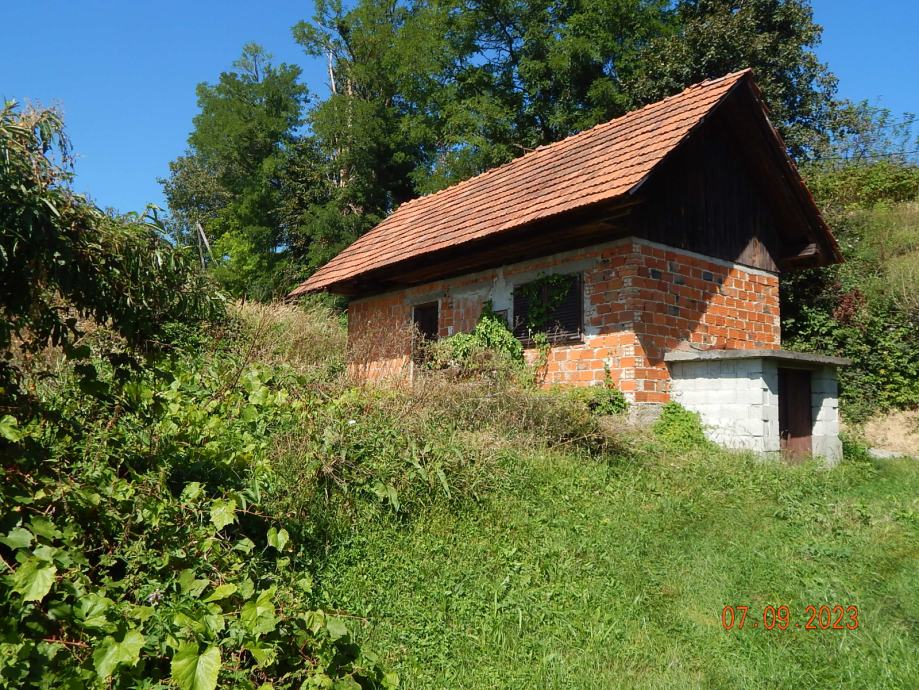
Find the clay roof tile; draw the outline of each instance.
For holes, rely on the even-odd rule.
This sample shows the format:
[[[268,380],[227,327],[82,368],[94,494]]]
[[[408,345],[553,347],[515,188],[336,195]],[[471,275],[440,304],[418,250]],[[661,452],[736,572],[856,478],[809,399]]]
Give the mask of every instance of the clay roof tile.
[[[438,192],[402,204],[393,213],[317,271],[290,294],[296,296],[307,292],[327,289],[388,266],[598,202],[612,200],[632,192],[664,157],[677,146],[751,70],[744,70],[688,87],[684,91],[549,145],[542,146],[514,160]]]

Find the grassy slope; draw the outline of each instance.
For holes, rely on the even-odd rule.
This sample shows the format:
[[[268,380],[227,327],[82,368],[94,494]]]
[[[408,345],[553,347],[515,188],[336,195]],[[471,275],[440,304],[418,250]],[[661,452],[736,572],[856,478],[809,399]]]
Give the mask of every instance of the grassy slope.
[[[508,458],[500,488],[481,505],[439,510],[403,527],[388,521],[363,524],[331,554],[320,576],[327,601],[367,617],[362,640],[385,655],[409,688],[790,687],[919,687],[919,464],[910,461],[848,462],[835,470],[767,464],[726,454],[602,465],[562,454]],[[856,632],[752,629],[724,632],[719,619],[725,603],[745,603],[758,613],[766,604],[789,604],[795,622],[804,622],[804,606],[829,602],[859,605],[862,625]]]

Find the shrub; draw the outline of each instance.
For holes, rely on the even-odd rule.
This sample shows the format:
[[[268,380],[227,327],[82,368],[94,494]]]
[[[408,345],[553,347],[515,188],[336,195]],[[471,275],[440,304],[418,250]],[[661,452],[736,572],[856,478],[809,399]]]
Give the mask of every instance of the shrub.
[[[563,388],[564,393],[586,405],[592,414],[599,416],[609,416],[620,415],[628,410],[629,405],[625,396],[613,383],[607,370],[604,384],[585,387],[575,387]]]
[[[167,325],[174,322],[191,323],[219,319],[223,314],[223,298],[199,269],[189,251],[176,248],[166,240],[154,208],[141,216],[114,217],[106,214],[70,190],[69,147],[59,115],[50,110],[20,112],[12,103],[0,109],[0,348],[11,355],[0,362],[0,404],[15,404],[22,392],[19,387],[20,370],[13,356],[15,349],[31,357],[51,344],[62,348],[68,355],[85,354],[85,346],[76,347],[87,321],[108,326],[132,349],[119,352],[121,363],[132,353],[158,348]]]
[[[919,405],[919,300],[916,296],[917,264],[919,257],[919,205],[913,200],[919,188],[919,168],[890,163],[867,166],[854,166],[812,175],[825,209],[829,211],[834,230],[847,261],[843,265],[782,276],[783,339],[789,348],[846,356],[854,363],[840,369],[840,390],[843,414],[849,421],[862,422],[876,412]]]
[[[699,414],[688,410],[674,402],[668,402],[663,407],[659,418],[651,428],[655,436],[666,450],[680,453],[697,449],[709,449],[715,446],[706,438]]]
[[[495,315],[490,306],[486,304],[474,330],[469,333],[460,333],[430,343],[428,347],[428,369],[444,372],[454,379],[466,379],[479,377],[500,378],[520,378],[526,376],[527,369],[523,346],[499,317]]]
[[[21,427],[7,418],[3,428],[0,503],[11,508],[0,519],[0,553],[12,572],[0,581],[0,684],[19,687],[45,685],[124,688],[171,682],[180,688],[256,687],[270,681],[282,687],[349,681],[368,687],[395,684],[352,645],[342,616],[313,608],[309,550],[290,536],[296,529],[287,517],[266,512],[268,498],[276,492],[277,476],[265,459],[272,436],[299,427],[308,404],[290,397],[290,374],[245,362],[238,342],[229,347],[186,355],[178,353],[156,370],[144,370],[127,380],[119,380],[104,360],[95,361],[99,386],[91,396],[81,393],[75,376],[44,401],[52,413]]]

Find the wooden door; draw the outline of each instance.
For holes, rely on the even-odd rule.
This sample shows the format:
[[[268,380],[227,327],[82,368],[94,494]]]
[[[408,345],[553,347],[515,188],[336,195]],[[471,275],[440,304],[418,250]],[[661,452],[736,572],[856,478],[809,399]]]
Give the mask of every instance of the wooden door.
[[[811,371],[779,368],[778,372],[779,390],[779,425],[781,450],[793,455],[806,455],[812,452],[811,438],[813,425],[811,403]]]

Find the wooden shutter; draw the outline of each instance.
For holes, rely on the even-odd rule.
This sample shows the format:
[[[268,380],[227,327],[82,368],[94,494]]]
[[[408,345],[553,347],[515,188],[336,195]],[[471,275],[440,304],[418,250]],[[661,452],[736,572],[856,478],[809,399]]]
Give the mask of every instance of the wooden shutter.
[[[580,274],[569,275],[570,284],[564,297],[546,321],[538,330],[546,333],[550,342],[566,342],[580,339],[582,332],[583,310],[583,299],[582,282]],[[525,288],[528,284],[517,286],[513,295],[513,333],[526,344],[531,344],[533,334],[528,327],[529,305],[528,292]],[[540,298],[545,302],[549,301],[548,286],[543,285]]]
[[[515,336],[519,339],[525,340],[530,337],[529,331],[527,326],[529,301],[527,296],[521,288],[525,286],[519,286],[514,290],[513,297],[513,326],[512,330]]]
[[[561,302],[552,313],[548,327],[549,339],[562,340],[580,339],[582,327],[582,301],[581,279],[580,275],[573,275],[568,291]]]
[[[439,307],[437,302],[414,306],[412,313],[412,318],[415,331],[412,346],[412,359],[417,364],[422,364],[430,354],[425,344],[437,339],[439,334]]]

